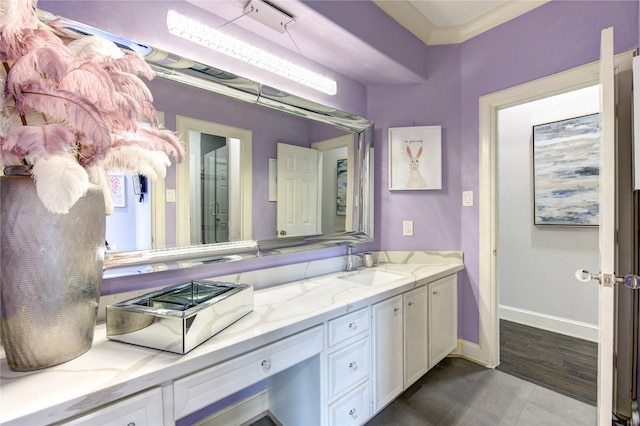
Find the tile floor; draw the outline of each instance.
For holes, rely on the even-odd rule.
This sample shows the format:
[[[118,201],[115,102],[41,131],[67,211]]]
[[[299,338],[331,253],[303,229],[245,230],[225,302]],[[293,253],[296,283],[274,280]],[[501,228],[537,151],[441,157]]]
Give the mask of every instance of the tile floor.
[[[596,424],[596,407],[570,398],[494,369],[488,369],[461,358],[446,358],[366,424],[367,426],[468,425],[480,426],[513,425],[521,426],[536,425],[568,425],[587,426]]]

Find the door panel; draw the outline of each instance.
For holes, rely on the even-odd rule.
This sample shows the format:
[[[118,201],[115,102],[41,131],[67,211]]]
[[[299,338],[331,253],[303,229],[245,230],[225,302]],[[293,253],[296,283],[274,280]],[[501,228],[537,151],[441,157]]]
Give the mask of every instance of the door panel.
[[[313,235],[320,233],[320,223],[318,215],[318,170],[319,152],[313,149],[279,143],[277,143],[277,225],[278,237]]]
[[[613,387],[614,309],[614,290],[611,278],[615,270],[616,260],[615,234],[616,230],[616,202],[615,189],[616,181],[615,140],[615,92],[613,50],[613,28],[608,28],[602,31],[600,67],[602,140],[600,154],[600,222],[599,226],[600,248],[600,264],[602,277],[599,289],[600,296],[599,317],[600,330],[598,352],[598,387],[597,408],[598,424],[611,424]],[[610,281],[606,283],[608,275]]]

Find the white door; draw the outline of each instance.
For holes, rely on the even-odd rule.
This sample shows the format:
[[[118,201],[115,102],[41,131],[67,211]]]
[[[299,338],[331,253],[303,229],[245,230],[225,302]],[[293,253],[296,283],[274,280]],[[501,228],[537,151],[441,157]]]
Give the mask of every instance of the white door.
[[[320,223],[318,215],[318,170],[319,152],[313,149],[279,143],[277,143],[277,237],[285,237],[311,235],[320,234]]]
[[[616,228],[616,150],[615,127],[615,91],[613,45],[613,28],[606,28],[601,35],[600,84],[601,143],[600,152],[600,205],[599,220],[600,273],[591,275],[586,271],[579,271],[575,274],[580,280],[599,279],[599,333],[598,356],[597,411],[597,425],[611,424],[613,409],[614,333],[614,293],[616,258],[616,244],[615,240]]]
[[[616,261],[615,235],[616,229],[615,171],[616,165],[615,150],[615,99],[613,51],[613,28],[609,28],[602,31],[601,40],[600,76],[601,92],[601,117],[602,135],[600,169],[600,222],[599,226],[600,248],[600,265],[603,276],[614,273]],[[610,424],[612,412],[613,381],[614,315],[614,289],[611,281],[608,285],[605,277],[599,286],[600,298],[599,316],[600,330],[598,356],[598,385],[597,408],[598,424]]]

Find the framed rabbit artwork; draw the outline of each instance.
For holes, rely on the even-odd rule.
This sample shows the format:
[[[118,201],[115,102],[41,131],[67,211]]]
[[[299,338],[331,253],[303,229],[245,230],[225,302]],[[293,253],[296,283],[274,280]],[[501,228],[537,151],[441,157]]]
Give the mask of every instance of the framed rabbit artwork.
[[[441,126],[414,126],[412,127],[401,127],[389,128],[388,167],[389,174],[388,179],[390,190],[437,190],[442,189],[442,161]]]

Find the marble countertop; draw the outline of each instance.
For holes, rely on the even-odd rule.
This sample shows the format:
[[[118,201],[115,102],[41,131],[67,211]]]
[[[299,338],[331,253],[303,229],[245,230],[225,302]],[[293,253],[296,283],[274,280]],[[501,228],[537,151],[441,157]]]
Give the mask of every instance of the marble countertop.
[[[106,340],[105,324],[97,325],[92,348],[80,357],[57,366],[33,372],[20,373],[9,370],[3,353],[0,366],[1,375],[0,392],[0,424],[39,424],[55,422],[86,412],[137,392],[167,383],[309,328],[331,319],[459,271],[465,268],[461,261],[442,264],[383,264],[370,269],[403,274],[404,278],[387,283],[370,286],[339,279],[346,272],[337,272],[258,290],[254,293],[254,311],[214,336],[187,354],[182,355]]]

